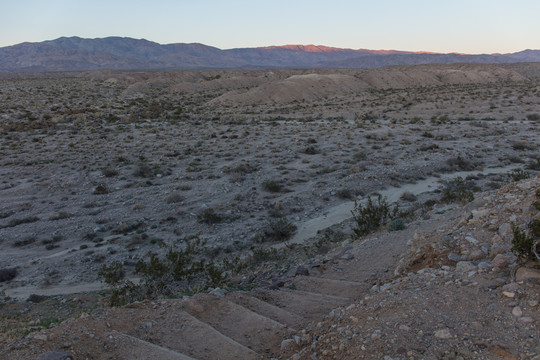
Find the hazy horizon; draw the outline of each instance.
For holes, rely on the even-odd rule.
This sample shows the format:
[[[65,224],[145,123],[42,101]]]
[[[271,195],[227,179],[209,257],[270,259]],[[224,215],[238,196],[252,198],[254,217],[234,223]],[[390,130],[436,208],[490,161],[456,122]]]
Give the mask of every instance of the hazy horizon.
[[[528,49],[540,49],[536,36],[540,31],[540,23],[535,20],[540,10],[540,2],[529,0],[518,0],[511,3],[501,0],[490,1],[478,0],[473,3],[461,0],[443,4],[425,0],[413,0],[406,3],[395,0],[376,3],[362,1],[338,0],[332,2],[303,0],[288,2],[281,0],[262,4],[239,0],[225,3],[214,0],[197,2],[165,0],[149,1],[137,0],[133,1],[121,0],[110,2],[99,0],[91,2],[83,1],[53,0],[46,2],[32,0],[6,3],[0,16],[0,47],[27,42],[39,42],[63,37],[100,38],[115,36],[145,39],[162,44],[179,43],[199,43],[223,49],[312,44],[339,48],[479,54],[510,53]]]

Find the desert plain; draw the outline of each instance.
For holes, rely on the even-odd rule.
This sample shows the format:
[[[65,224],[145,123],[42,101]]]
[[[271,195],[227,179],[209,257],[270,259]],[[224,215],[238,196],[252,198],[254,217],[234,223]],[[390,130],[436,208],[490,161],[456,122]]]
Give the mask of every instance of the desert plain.
[[[3,74],[0,80],[0,270],[17,269],[14,278],[0,283],[0,292],[5,316],[24,324],[1,329],[9,340],[50,326],[41,322],[27,326],[35,305],[27,298],[54,298],[59,303],[75,297],[82,304],[88,295],[73,295],[106,290],[98,275],[101,268],[116,261],[123,264],[127,277],[137,281],[136,263],[151,251],[162,255],[168,246],[184,246],[186,239],[203,239],[207,259],[244,259],[258,255],[258,261],[235,278],[236,284],[254,284],[272,271],[293,263],[308,263],[340,243],[353,241],[351,213],[354,203],[380,193],[399,204],[406,225],[422,217],[428,219],[434,208],[449,207],[440,200],[449,181],[459,175],[474,192],[495,191],[511,182],[536,176],[540,168],[540,64],[458,65],[400,66],[367,70],[348,69],[143,72],[102,71],[73,73]],[[88,312],[103,304],[104,296],[95,295],[82,307]],[[54,316],[49,309],[46,316],[59,322],[74,314],[61,312]],[[274,256],[279,249],[288,249],[287,256]],[[315,251],[294,251],[307,245]]]

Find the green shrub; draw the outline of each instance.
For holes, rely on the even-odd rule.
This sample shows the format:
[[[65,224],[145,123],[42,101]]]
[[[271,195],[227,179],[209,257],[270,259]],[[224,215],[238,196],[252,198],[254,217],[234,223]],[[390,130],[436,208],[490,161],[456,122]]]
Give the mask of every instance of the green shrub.
[[[474,200],[474,196],[473,191],[477,190],[477,188],[471,181],[467,181],[460,177],[458,177],[451,180],[444,181],[441,189],[442,193],[441,201],[444,203],[452,203],[456,202],[464,204],[470,202]]]
[[[538,158],[534,160],[530,160],[527,166],[528,169],[540,171],[540,158]]]
[[[278,219],[269,221],[267,228],[265,231],[264,238],[265,241],[275,241],[280,242],[285,241],[291,238],[294,234],[297,228],[294,224],[290,223],[287,219],[282,217]]]
[[[538,218],[533,220],[530,227],[533,235],[536,237],[540,237],[540,218]]]
[[[385,199],[379,193],[375,204],[369,196],[365,206],[356,200],[354,208],[351,212],[355,222],[355,227],[353,228],[354,236],[358,238],[367,234],[375,230],[380,226],[384,224],[394,217],[395,217],[398,211],[398,206],[396,205],[392,212],[390,210],[390,206]]]
[[[400,231],[406,229],[406,227],[403,219],[399,218],[397,218],[393,220],[389,223],[388,230],[389,232]]]
[[[512,224],[513,235],[511,251],[518,257],[518,260],[524,262],[533,258],[534,255],[533,250],[534,241],[532,237],[528,237],[526,233],[517,226]]]
[[[518,181],[522,180],[527,179],[530,177],[530,174],[526,171],[522,169],[515,169],[511,171],[507,174],[512,178],[513,181]]]
[[[152,251],[148,252],[145,259],[139,260],[134,271],[142,278],[138,285],[126,279],[122,263],[117,262],[103,266],[98,274],[103,281],[110,286],[111,293],[110,302],[112,306],[118,306],[135,301],[149,298],[153,299],[162,296],[170,296],[187,290],[196,280],[199,290],[209,286],[219,286],[225,284],[227,280],[226,265],[213,262],[207,262],[204,255],[207,251],[205,243],[198,238],[192,239],[184,238],[185,245],[181,250],[175,246],[169,246],[164,256],[160,256]],[[227,262],[227,269],[232,267],[233,262]]]

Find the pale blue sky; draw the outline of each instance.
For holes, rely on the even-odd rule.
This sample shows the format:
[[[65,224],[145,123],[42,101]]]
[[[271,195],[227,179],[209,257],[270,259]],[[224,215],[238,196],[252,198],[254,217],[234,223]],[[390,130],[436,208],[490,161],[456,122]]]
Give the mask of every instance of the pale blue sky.
[[[346,0],[283,0],[263,1],[231,0],[227,1],[209,0],[154,0],[150,1],[136,0],[0,0],[0,46],[7,46],[26,41],[35,42],[66,36],[94,37],[123,36],[148,39],[162,44],[199,42],[223,49],[292,44],[314,44],[348,48],[387,49],[421,51],[479,53],[514,52],[529,48],[540,49],[540,0],[381,0],[360,1]]]

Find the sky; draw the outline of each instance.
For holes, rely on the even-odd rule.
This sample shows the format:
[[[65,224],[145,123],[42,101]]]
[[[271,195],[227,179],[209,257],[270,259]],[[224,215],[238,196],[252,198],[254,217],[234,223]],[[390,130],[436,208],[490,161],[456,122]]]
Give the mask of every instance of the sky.
[[[37,42],[67,36],[90,38],[121,36],[151,40],[162,44],[175,43],[201,43],[223,49],[293,44],[313,44],[344,48],[467,53],[471,54],[516,52],[526,49],[540,49],[540,0],[344,0],[323,1],[317,0],[188,0],[0,0],[0,47],[26,42]]]

